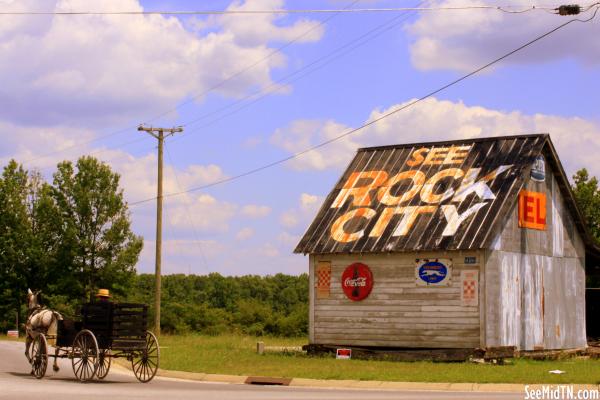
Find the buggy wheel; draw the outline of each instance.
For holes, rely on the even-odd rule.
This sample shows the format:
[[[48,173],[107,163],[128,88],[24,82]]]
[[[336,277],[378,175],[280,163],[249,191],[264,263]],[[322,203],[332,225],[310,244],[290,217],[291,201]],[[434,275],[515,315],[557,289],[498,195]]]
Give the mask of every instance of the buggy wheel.
[[[71,355],[72,365],[74,373],[78,380],[83,382],[92,380],[98,368],[99,351],[97,341],[93,333],[88,330],[81,330],[76,336],[74,340]]]
[[[98,367],[96,371],[96,377],[99,379],[104,379],[107,375],[109,371],[111,364],[111,353],[110,349],[101,349],[99,354],[98,363]]]
[[[40,333],[35,337],[32,343],[31,356],[31,361],[32,371],[34,375],[38,380],[44,377],[46,372],[48,361],[48,347],[46,338],[44,334]]]
[[[145,347],[141,350],[133,353],[132,366],[133,371],[137,379],[141,382],[146,383],[153,379],[157,372],[159,364],[160,352],[157,337],[151,332],[146,330],[145,337]]]

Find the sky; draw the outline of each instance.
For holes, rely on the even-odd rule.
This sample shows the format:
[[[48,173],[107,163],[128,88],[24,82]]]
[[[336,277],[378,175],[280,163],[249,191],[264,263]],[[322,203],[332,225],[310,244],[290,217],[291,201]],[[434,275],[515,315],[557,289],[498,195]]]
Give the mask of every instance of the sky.
[[[584,166],[594,176],[600,176],[600,16],[587,23],[575,22],[484,71],[345,138],[259,172],[223,183],[177,195],[168,195],[218,182],[288,157],[359,126],[431,92],[497,58],[574,17],[557,16],[543,9],[520,13],[508,13],[487,9],[459,10],[284,14],[162,15],[0,15],[0,164],[14,159],[50,180],[58,162],[90,154],[108,163],[118,173],[130,211],[134,233],[144,236],[144,248],[137,266],[138,273],[154,272],[157,155],[156,140],[136,128],[140,124],[163,127],[183,126],[184,131],[166,139],[165,152],[162,273],[245,275],[300,274],[308,271],[308,257],[292,251],[358,148],[377,145],[534,133],[550,133],[568,176]],[[53,11],[187,11],[191,10],[340,9],[501,5],[518,9],[560,6],[556,1],[510,0],[471,1],[283,0],[189,1],[179,0],[0,0],[0,12]],[[578,18],[591,18],[595,7]]]

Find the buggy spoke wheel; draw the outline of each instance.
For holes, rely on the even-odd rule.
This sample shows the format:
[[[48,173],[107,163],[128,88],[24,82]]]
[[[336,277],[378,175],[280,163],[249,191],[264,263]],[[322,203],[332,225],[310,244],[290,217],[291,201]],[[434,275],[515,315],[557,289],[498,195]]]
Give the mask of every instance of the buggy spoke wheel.
[[[143,383],[148,382],[153,379],[157,372],[159,363],[160,353],[157,337],[151,332],[146,330],[145,337],[145,347],[139,351],[134,352],[132,360],[132,368],[135,375],[138,380]]]
[[[93,379],[99,367],[99,353],[97,341],[92,332],[88,330],[81,330],[74,339],[71,355],[73,371],[78,380],[85,382]]]
[[[48,361],[48,348],[47,341],[45,335],[40,333],[35,338],[32,343],[31,356],[31,364],[33,373],[36,378],[39,379],[43,378],[46,372]]]
[[[107,375],[109,371],[111,364],[111,354],[110,349],[102,349],[99,354],[98,367],[96,373],[96,377],[99,379],[104,379]]]

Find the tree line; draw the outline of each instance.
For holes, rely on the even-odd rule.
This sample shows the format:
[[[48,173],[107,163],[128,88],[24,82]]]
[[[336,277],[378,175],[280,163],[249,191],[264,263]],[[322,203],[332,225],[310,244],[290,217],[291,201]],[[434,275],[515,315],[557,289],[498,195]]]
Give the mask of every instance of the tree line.
[[[26,315],[25,294],[28,288],[43,290],[43,303],[70,317],[75,317],[79,306],[91,298],[98,288],[109,288],[116,301],[142,302],[153,306],[154,276],[149,274],[137,275],[135,269],[144,240],[132,232],[129,210],[124,199],[119,176],[106,164],[92,157],[82,157],[74,164],[69,161],[59,162],[51,182],[46,182],[40,173],[26,170],[13,159],[5,166],[0,177],[0,330],[14,329],[17,319],[23,324]],[[163,277],[161,320],[162,329],[167,332],[179,333],[198,332],[210,334],[237,332],[255,335],[269,334],[287,336],[306,335],[308,323],[308,275],[293,276],[281,274],[263,277],[254,275],[226,277],[213,273],[208,275],[168,275]],[[600,192],[597,179],[582,168],[573,177],[572,190],[593,238],[600,241]],[[600,285],[599,275],[588,274],[588,286]]]
[[[308,274],[297,276],[281,274],[270,276],[244,275],[246,276],[225,277],[215,272],[207,275],[185,275],[179,274],[162,276],[161,330],[165,332],[180,333],[196,332],[213,335],[228,332],[235,332],[253,335],[301,336],[307,334],[308,324]],[[131,301],[152,304],[154,291],[154,275],[150,274],[136,275],[131,292],[126,298]]]
[[[81,304],[91,299],[98,288],[109,288],[116,301],[140,302],[153,305],[154,275],[137,275],[135,269],[143,244],[143,239],[132,232],[129,210],[124,199],[119,176],[106,164],[92,157],[82,157],[75,163],[65,161],[58,164],[51,182],[46,182],[39,172],[29,171],[13,160],[5,166],[0,177],[0,331],[14,329],[18,319],[22,325],[26,316],[25,295],[28,288],[42,289],[42,303],[70,317],[75,317]],[[201,332],[211,334],[234,331],[256,335],[268,334],[294,336],[305,334],[307,330],[308,279],[306,275],[294,276],[280,274],[265,277],[255,276],[227,277],[214,273],[206,276],[167,275],[163,278],[161,320],[162,329],[167,332]]]

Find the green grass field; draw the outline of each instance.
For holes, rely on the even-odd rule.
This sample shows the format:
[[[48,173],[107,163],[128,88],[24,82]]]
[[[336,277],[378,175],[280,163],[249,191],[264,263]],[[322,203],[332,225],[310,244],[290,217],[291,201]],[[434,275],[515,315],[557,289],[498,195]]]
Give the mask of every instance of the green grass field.
[[[256,344],[258,340],[264,341],[266,346],[299,346],[307,343],[305,338],[292,339],[280,338],[257,338],[245,336],[228,335],[216,336],[172,336],[164,335],[159,339],[161,348],[161,369],[221,374],[328,379],[378,380],[383,381],[496,383],[569,383],[600,384],[600,361],[580,358],[557,361],[536,361],[520,359],[509,365],[483,365],[471,363],[396,362],[386,361],[338,360],[332,357],[310,357],[300,354],[278,354],[268,353],[261,355],[256,354]],[[548,371],[557,369],[567,372],[561,375],[552,375]]]

